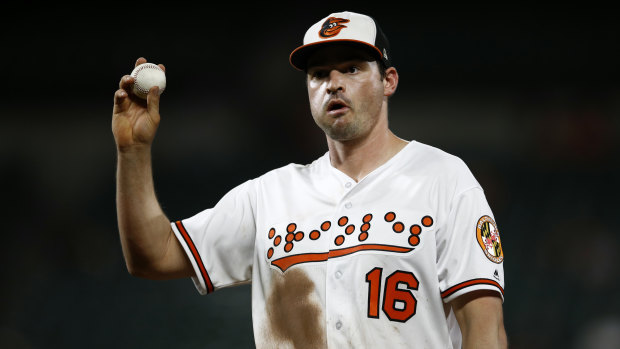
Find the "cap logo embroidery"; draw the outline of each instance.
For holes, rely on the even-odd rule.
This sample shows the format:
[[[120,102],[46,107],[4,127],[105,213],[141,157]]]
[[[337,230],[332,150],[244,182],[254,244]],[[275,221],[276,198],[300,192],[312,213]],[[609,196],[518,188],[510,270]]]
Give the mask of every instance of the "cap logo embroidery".
[[[342,29],[348,27],[342,24],[350,22],[350,20],[346,19],[333,17],[329,17],[322,25],[322,27],[319,31],[319,36],[322,38],[329,38],[338,35]]]

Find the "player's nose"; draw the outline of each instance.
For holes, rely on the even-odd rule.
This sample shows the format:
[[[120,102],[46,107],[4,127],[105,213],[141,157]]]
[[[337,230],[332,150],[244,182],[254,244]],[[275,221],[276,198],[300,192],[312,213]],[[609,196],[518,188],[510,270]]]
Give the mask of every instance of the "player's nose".
[[[345,90],[344,74],[341,72],[335,69],[334,69],[329,72],[327,84],[326,88],[328,93],[334,93],[339,91],[344,92]]]

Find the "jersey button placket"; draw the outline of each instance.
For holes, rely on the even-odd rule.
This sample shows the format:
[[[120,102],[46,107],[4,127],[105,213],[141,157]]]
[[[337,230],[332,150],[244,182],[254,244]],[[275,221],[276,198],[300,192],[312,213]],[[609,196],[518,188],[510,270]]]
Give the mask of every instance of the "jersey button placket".
[[[347,309],[356,306],[350,296],[350,286],[351,280],[348,280],[347,265],[350,261],[349,258],[344,257],[340,258],[328,258],[326,265],[326,286],[330,291],[326,296],[326,308],[328,325],[327,329],[330,347],[346,347],[347,339],[347,329],[344,325],[347,320]],[[331,250],[340,250],[355,245],[352,234],[354,229],[354,219],[352,216],[354,208],[356,183],[352,179],[347,179],[342,182],[341,187],[343,191],[336,209],[332,227],[330,230],[331,238]]]
[[[326,265],[326,288],[330,290],[326,296],[326,308],[328,325],[327,330],[330,346],[337,348],[344,347],[347,340],[347,332],[344,323],[346,322],[347,310],[352,306],[350,296],[349,284],[351,280],[347,280],[347,267],[348,259],[346,258],[328,258]],[[350,237],[345,233],[345,229],[349,222],[344,218],[340,223],[346,223],[341,226],[339,222],[340,218],[348,216],[344,212],[344,205],[341,205],[341,211],[334,223],[334,235],[332,239],[333,246],[330,249],[341,249],[347,244],[346,240]],[[335,243],[337,235],[345,237],[342,246]]]

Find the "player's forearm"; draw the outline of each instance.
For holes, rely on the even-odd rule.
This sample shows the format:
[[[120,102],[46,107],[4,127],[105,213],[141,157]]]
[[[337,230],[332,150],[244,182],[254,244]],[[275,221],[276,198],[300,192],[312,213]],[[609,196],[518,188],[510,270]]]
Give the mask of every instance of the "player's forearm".
[[[169,220],[161,208],[155,194],[152,172],[150,146],[135,149],[118,151],[117,178],[117,214],[120,237],[124,255],[129,272],[133,275],[151,278],[158,268],[158,263],[164,260],[171,239],[174,239]]]
[[[462,348],[465,349],[487,348],[492,349],[503,349],[507,348],[507,340],[505,331],[503,327],[499,328],[499,326],[496,330],[483,326],[476,328],[469,328],[462,332],[463,338]]]
[[[503,320],[502,301],[496,292],[488,290],[478,290],[459,297],[451,303],[461,330],[462,336],[462,346],[464,349],[477,348],[502,349],[507,348],[507,338]]]

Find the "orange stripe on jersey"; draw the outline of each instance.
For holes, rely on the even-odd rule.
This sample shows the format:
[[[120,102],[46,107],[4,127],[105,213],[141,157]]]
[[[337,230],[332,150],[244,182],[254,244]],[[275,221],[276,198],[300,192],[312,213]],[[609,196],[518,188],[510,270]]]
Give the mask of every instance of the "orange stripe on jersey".
[[[328,253],[307,253],[305,254],[301,254],[288,256],[277,259],[271,262],[271,264],[276,266],[282,270],[282,272],[286,271],[290,267],[297,264],[308,262],[315,262],[326,261],[328,258]]]
[[[366,244],[335,250],[331,250],[327,253],[309,253],[286,256],[272,261],[271,264],[277,266],[283,272],[287,270],[290,267],[297,264],[309,262],[320,262],[328,260],[328,258],[332,258],[341,257],[361,251],[369,250],[405,253],[412,251],[414,248],[406,248],[397,246],[374,244]]]
[[[413,250],[412,248],[406,248],[398,246],[387,245],[375,244],[364,244],[341,249],[330,250],[329,254],[329,258],[339,257],[351,254],[357,252],[367,250],[383,251],[394,252],[405,253],[409,252]]]
[[[204,279],[207,289],[207,293],[213,292],[213,286],[207,272],[205,267],[195,246],[191,238],[184,227],[181,221],[176,221],[175,223],[179,231],[183,237],[188,246],[192,253],[194,259],[200,270],[202,278]]]
[[[468,287],[477,285],[484,284],[492,285],[498,288],[503,296],[504,295],[504,291],[500,284],[493,280],[487,279],[471,279],[473,280],[466,281],[451,287],[447,290],[441,293],[441,298],[445,298],[462,289]]]

